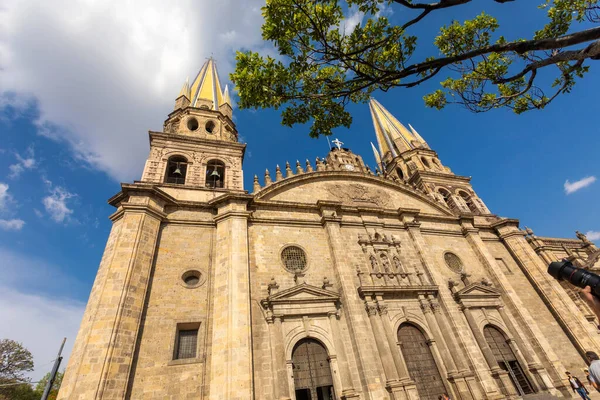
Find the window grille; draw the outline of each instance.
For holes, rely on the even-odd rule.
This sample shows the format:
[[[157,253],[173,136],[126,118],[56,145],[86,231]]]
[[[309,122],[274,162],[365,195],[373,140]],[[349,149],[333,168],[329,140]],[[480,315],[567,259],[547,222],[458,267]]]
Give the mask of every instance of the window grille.
[[[192,329],[190,330],[179,330],[178,333],[177,350],[175,355],[175,359],[181,359],[194,358],[196,357],[197,347],[198,329]]]
[[[307,261],[305,252],[299,247],[295,246],[289,246],[284,249],[281,254],[282,261],[284,265],[287,270],[293,273],[300,272],[306,269],[307,265]]]
[[[449,252],[444,254],[444,259],[447,265],[453,272],[457,273],[461,273],[463,270],[463,266],[461,261],[459,257],[452,253]]]

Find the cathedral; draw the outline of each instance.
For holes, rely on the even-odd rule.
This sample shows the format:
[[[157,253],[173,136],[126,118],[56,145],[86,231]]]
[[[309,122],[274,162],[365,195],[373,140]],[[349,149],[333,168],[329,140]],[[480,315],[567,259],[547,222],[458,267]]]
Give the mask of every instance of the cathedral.
[[[221,87],[215,61],[208,59],[191,83],[186,81],[160,132],[149,131],[150,151],[140,181],[122,184],[120,191],[108,201],[117,210],[110,216],[112,227],[57,399],[73,400],[172,399],[240,400],[436,400],[445,393],[453,400],[572,398],[565,370],[585,380],[583,354],[590,349],[600,353],[600,338],[594,315],[574,289],[547,274],[548,263],[566,258],[585,268],[600,268],[598,248],[579,232],[575,239],[539,237],[529,228],[521,229],[518,220],[494,215],[475,192],[468,177],[455,175],[411,125],[405,126],[373,98],[369,104],[374,126],[375,171],[337,140],[325,158],[270,169],[248,189],[244,189],[242,168],[246,145],[239,142],[228,88]]]

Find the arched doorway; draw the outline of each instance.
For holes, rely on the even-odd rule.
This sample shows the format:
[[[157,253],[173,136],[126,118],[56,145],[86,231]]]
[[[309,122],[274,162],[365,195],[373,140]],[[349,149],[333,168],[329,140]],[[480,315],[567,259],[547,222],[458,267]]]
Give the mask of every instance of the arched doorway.
[[[484,327],[484,336],[496,359],[500,367],[504,370],[508,372],[512,382],[518,394],[522,396],[526,394],[534,393],[534,392],[515,355],[509,345],[507,339],[501,331],[493,326],[488,325]]]
[[[398,331],[398,337],[402,353],[404,357],[410,377],[415,381],[420,400],[437,400],[439,396],[447,392],[433,356],[426,339],[422,332],[418,328],[411,324],[402,324]]]
[[[333,385],[333,380],[329,363],[329,358],[326,350],[321,343],[313,339],[304,339],[296,344],[292,354],[294,385],[296,400],[335,400]]]

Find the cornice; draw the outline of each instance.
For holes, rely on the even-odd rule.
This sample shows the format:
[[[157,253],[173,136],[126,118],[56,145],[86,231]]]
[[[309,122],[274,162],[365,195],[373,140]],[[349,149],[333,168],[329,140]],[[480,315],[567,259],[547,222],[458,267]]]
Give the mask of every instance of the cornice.
[[[256,200],[260,200],[271,193],[282,191],[286,186],[290,186],[298,183],[315,181],[324,178],[331,180],[338,178],[345,178],[354,181],[360,181],[372,183],[395,190],[413,197],[435,208],[445,215],[452,216],[452,212],[446,208],[419,191],[405,184],[401,184],[379,176],[365,174],[360,172],[355,172],[332,170],[320,171],[307,172],[287,178],[264,187],[254,193]]]
[[[148,131],[150,139],[150,143],[152,144],[152,140],[159,139],[174,141],[179,142],[200,144],[212,146],[218,145],[220,147],[229,147],[237,150],[241,150],[244,155],[247,144],[241,143],[222,140],[210,139],[197,137],[185,135],[176,134],[154,131]]]

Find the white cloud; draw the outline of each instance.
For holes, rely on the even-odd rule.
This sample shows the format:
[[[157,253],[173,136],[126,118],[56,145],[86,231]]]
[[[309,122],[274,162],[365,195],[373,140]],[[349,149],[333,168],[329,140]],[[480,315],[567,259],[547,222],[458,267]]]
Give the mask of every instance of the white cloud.
[[[350,9],[350,13],[343,22],[343,33],[346,35],[350,35],[354,30],[362,21],[365,15],[365,14],[357,9],[359,8],[354,6]]]
[[[48,214],[50,215],[51,219],[58,223],[61,223],[69,220],[71,215],[73,214],[73,210],[66,204],[68,200],[76,196],[75,194],[69,192],[65,189],[61,187],[54,187],[52,190],[50,195],[43,198],[42,202]]]
[[[566,194],[570,194],[575,192],[592,184],[596,181],[596,177],[594,176],[589,176],[574,182],[569,182],[569,180],[566,180],[564,184],[564,189]]]
[[[0,247],[0,253],[2,278],[0,285],[0,338],[9,338],[23,343],[34,356],[35,370],[29,375],[33,380],[37,380],[50,370],[62,338],[67,336],[67,342],[63,353],[64,358],[61,370],[65,367],[82,318],[85,305],[81,299],[89,293],[89,288],[81,283],[67,276],[54,266],[46,264],[45,260],[37,259]],[[24,279],[25,275],[36,279]]]
[[[598,240],[600,240],[600,231],[589,231],[585,233],[588,239],[593,241]]]
[[[149,129],[160,130],[186,76],[193,77],[208,56],[217,58],[222,81],[233,69],[233,50],[240,48],[255,48],[264,46],[260,31],[262,20],[259,4],[242,0],[184,0],[177,2],[150,0],[119,1],[59,0],[41,2],[37,0],[4,0],[0,11],[0,104],[16,107],[34,103],[39,107],[40,117],[37,123],[40,134],[70,144],[76,158],[104,171],[117,180],[139,179],[148,150],[145,134]]]
[[[29,169],[33,169],[36,165],[36,161],[34,157],[34,151],[33,146],[29,146],[25,154],[25,158],[18,154],[14,154],[17,159],[17,163],[9,166],[10,171],[9,177],[14,179],[18,177],[24,170]]]
[[[21,230],[23,227],[25,223],[23,220],[19,219],[9,219],[11,220],[0,219],[0,229],[5,230]]]
[[[0,318],[2,322],[0,326],[0,338],[8,338],[22,343],[32,354],[34,358],[34,370],[30,375],[33,381],[37,381],[52,369],[52,362],[56,357],[57,351],[63,337],[67,337],[67,342],[64,349],[61,370],[65,369],[81,320],[85,305],[80,302],[59,299],[52,297],[25,294],[0,285]]]
[[[0,183],[0,212],[5,211],[6,211],[8,205],[12,200],[12,196],[8,193],[9,185],[4,183]]]

